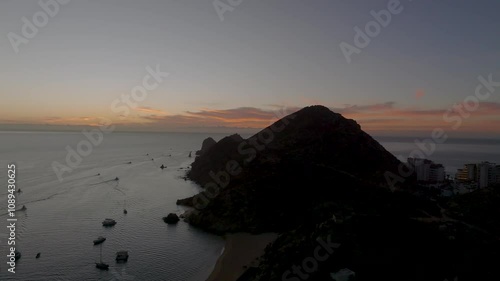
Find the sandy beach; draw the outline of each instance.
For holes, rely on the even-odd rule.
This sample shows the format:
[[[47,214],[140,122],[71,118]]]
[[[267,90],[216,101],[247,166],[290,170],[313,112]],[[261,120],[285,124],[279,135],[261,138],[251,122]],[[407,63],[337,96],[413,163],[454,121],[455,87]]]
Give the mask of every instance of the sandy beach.
[[[275,233],[268,233],[256,235],[252,235],[248,233],[235,233],[226,236],[226,242],[223,254],[221,255],[216,264],[213,271],[207,280],[208,281],[235,281],[243,274],[248,267],[257,265],[256,259],[261,256],[264,252],[265,247],[276,239],[278,235]]]

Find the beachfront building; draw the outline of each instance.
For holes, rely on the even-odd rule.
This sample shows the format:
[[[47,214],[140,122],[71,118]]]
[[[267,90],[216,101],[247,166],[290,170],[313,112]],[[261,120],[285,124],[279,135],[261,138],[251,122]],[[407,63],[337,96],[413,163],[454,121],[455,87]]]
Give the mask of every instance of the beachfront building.
[[[456,177],[457,180],[461,182],[475,182],[477,177],[476,178],[476,173],[477,169],[476,168],[476,164],[465,164],[463,169],[458,169]]]
[[[444,166],[441,164],[433,164],[430,166],[430,170],[429,181],[432,182],[438,182],[436,183],[444,182],[446,175]]]
[[[483,188],[487,187],[491,184],[495,183],[496,181],[496,165],[488,162],[483,162],[479,164],[478,165],[478,182],[479,188]]]
[[[458,169],[456,177],[457,181],[464,183],[476,183],[478,188],[485,188],[491,185],[496,183],[500,183],[500,166],[493,163],[487,162],[483,162],[475,164],[465,164],[463,169]]]
[[[444,166],[440,164],[437,164],[428,159],[412,158],[408,158],[408,164],[413,167],[416,174],[417,181],[427,183],[439,183],[444,182],[446,176]]]
[[[430,166],[432,162],[432,161],[426,159],[414,158],[408,158],[408,164],[412,166],[414,169],[417,179],[417,181],[428,181],[430,174]]]

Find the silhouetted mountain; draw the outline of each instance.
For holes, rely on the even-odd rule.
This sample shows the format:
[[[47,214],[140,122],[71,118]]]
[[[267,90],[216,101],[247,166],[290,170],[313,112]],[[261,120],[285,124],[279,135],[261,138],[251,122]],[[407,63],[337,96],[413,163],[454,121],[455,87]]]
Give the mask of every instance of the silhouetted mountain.
[[[254,177],[253,173],[262,169],[262,165],[274,167],[294,163],[303,166],[307,164],[332,168],[359,177],[381,183],[385,182],[383,174],[387,171],[397,171],[397,166],[401,163],[370,136],[361,130],[360,126],[353,120],[347,119],[323,106],[311,106],[303,109],[276,122],[247,140],[243,140],[239,135],[233,135],[225,138],[213,145],[211,150],[196,159],[191,170],[188,175],[191,179],[203,185],[213,180],[208,176],[211,171],[215,172],[227,170],[225,166],[229,160],[235,160],[246,165],[244,174]]]
[[[350,195],[354,200],[358,188],[367,187],[385,192],[380,186],[386,185],[384,175],[385,171],[396,171],[400,162],[371,137],[363,131],[355,121],[347,119],[323,106],[312,106],[303,109],[282,119],[246,140],[236,134],[222,139],[195,160],[188,174],[189,178],[203,186],[212,186],[209,191],[194,197],[194,204],[191,199],[178,200],[180,204],[191,205],[197,204],[201,212],[195,211],[188,215],[189,222],[217,233],[243,230],[250,231],[283,230],[301,222],[298,218],[303,217],[310,208],[319,202]],[[370,190],[366,195],[375,192]]]
[[[216,142],[213,138],[209,137],[203,141],[201,150],[198,150],[196,153],[196,155],[201,155],[207,152],[210,148],[216,144]]]
[[[307,280],[328,280],[331,273],[343,268],[349,268],[357,272],[358,280],[452,280],[455,274],[470,278],[473,271],[479,271],[478,276],[490,276],[491,260],[478,256],[479,251],[495,251],[499,248],[490,237],[458,222],[442,217],[442,210],[434,200],[415,196],[405,190],[414,190],[412,177],[406,179],[406,185],[413,188],[393,190],[389,189],[384,174],[389,171],[398,174],[399,161],[370,136],[364,132],[354,120],[347,119],[323,106],[311,106],[285,117],[248,139],[235,135],[223,138],[195,160],[187,176],[206,189],[194,197],[178,200],[178,204],[195,207],[186,214],[186,221],[193,225],[215,233],[247,231],[255,233],[273,231],[281,233],[277,241],[268,247],[259,268],[254,268],[245,275],[244,280],[302,280],[295,275],[283,276],[294,265],[301,265],[304,259],[311,256],[318,245],[317,239],[333,241],[342,245],[313,271],[307,273]],[[469,264],[462,258],[472,254],[477,260]]]

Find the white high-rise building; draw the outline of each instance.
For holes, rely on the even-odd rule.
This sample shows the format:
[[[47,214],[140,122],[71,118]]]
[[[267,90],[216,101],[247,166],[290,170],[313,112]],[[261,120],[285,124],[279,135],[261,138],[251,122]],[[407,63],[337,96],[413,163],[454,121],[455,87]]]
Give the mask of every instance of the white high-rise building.
[[[478,173],[477,171],[478,177],[477,181],[479,188],[483,188],[487,187],[492,184],[496,183],[496,164],[491,163],[487,162],[483,162],[477,165],[477,167]]]
[[[429,176],[429,181],[432,182],[444,182],[445,178],[445,170],[443,165],[439,164],[432,164],[430,165]]]
[[[430,160],[426,159],[414,158],[408,158],[408,164],[413,167],[417,178],[417,181],[429,183],[437,183],[445,181],[445,171],[444,166],[440,164],[436,164]]]

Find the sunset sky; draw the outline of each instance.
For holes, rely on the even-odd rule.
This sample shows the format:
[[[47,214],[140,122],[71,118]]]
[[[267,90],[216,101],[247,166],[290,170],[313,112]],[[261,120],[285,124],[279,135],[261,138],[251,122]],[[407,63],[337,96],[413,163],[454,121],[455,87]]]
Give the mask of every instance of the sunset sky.
[[[73,0],[66,4],[59,4],[59,10],[27,43],[19,44],[17,54],[11,43],[12,33],[23,36],[23,16],[32,22],[35,14],[43,10],[38,1],[0,1],[0,130],[67,129],[98,125],[103,118],[110,120],[122,130],[157,131],[203,131],[244,128],[262,128],[283,115],[308,105],[321,104],[358,121],[370,133],[401,135],[424,134],[439,126],[463,137],[500,137],[500,85],[475,109],[463,115],[452,108],[474,94],[480,82],[478,76],[500,82],[500,2],[495,0],[471,1],[463,0],[417,1],[401,0],[401,13],[392,15],[391,22],[358,54],[353,54],[351,63],[347,62],[339,46],[342,41],[354,45],[355,26],[362,28],[374,18],[369,11],[386,9],[390,1],[318,0],[257,1],[245,0],[219,17],[212,0],[157,0],[135,1],[129,0],[89,1]],[[148,67],[169,73],[158,86],[148,91],[144,100],[135,102],[128,113],[115,109],[123,94],[130,96],[132,88],[143,85]]]

